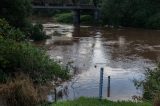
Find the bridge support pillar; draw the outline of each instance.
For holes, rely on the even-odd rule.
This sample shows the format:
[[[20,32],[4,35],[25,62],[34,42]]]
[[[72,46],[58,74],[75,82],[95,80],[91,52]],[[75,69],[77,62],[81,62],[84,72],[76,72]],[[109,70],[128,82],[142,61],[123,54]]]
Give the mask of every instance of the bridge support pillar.
[[[98,23],[100,18],[100,12],[97,8],[94,12],[94,18],[96,23]]]
[[[73,20],[74,26],[79,26],[80,24],[80,10],[73,10]]]

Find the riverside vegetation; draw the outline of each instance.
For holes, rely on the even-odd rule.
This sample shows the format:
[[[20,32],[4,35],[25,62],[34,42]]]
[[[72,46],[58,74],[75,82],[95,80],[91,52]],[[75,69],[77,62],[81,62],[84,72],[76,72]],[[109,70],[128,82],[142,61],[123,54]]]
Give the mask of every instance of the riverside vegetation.
[[[66,80],[69,78],[68,71],[52,59],[46,54],[45,50],[36,47],[32,45],[29,41],[31,38],[35,41],[45,39],[46,35],[44,34],[42,25],[39,24],[33,25],[27,20],[27,17],[30,16],[31,8],[31,4],[30,0],[2,0],[0,6],[0,106],[35,106],[39,104],[43,104],[46,100],[49,91],[53,86],[52,81],[56,82],[57,79]]]
[[[160,104],[160,65],[158,65],[157,68],[153,69],[147,69],[145,75],[145,79],[141,81],[135,81],[135,85],[138,87],[142,87],[144,90],[143,97],[145,98],[143,99],[152,100],[154,104],[154,106],[159,106]]]
[[[50,81],[55,80],[55,82],[57,78],[65,79],[69,79],[68,72],[67,70],[66,70],[49,57],[45,52],[45,51],[33,46],[33,45],[26,41],[25,40],[23,32],[15,28],[13,28],[7,24],[7,22],[3,20],[0,20],[0,50],[1,48],[0,55],[0,84],[1,82],[0,88],[0,92],[2,100],[6,103],[7,103],[7,106],[23,106],[34,106],[46,100],[45,98],[41,98],[41,97],[45,97],[48,95],[41,95],[42,89],[43,88],[48,85],[52,85]],[[36,96],[36,95],[40,95],[41,96]]]
[[[57,63],[47,55],[45,51],[32,45],[29,41],[30,39],[37,40],[41,40],[46,38],[45,34],[44,34],[42,25],[38,24],[33,26],[27,19],[31,14],[31,4],[30,0],[1,0],[0,9],[0,72],[0,105],[13,106],[35,106],[40,105],[46,102],[46,97],[51,86],[52,80],[57,81],[57,79],[65,80],[70,78],[68,71]],[[159,20],[159,1],[155,0],[126,0],[122,1],[114,0],[104,0],[103,3],[102,12],[107,11],[103,15],[103,21],[106,24],[114,25],[133,26],[137,27],[158,28],[160,27]],[[137,82],[137,87],[144,87],[144,98],[153,101],[154,106],[160,106],[160,64],[159,66],[153,70],[147,70],[146,77],[144,81]],[[109,104],[115,106],[151,106],[151,103],[145,102],[133,103],[135,102],[114,102],[106,100],[98,101],[98,99],[88,98],[80,98],[80,99],[73,101],[59,102],[52,105],[59,106],[72,106],[78,105],[82,106],[105,105],[107,106]],[[88,20],[91,18],[89,16],[85,16],[84,20]]]

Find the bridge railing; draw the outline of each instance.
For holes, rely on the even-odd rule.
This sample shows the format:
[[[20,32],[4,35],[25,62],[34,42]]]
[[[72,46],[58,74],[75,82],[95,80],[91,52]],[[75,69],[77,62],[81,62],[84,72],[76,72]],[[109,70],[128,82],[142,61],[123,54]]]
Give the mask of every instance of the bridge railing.
[[[59,0],[58,1],[58,2],[49,1],[45,0],[47,1],[43,0],[33,0],[32,3],[34,6],[47,6],[45,5],[50,6],[90,6],[88,5],[94,6],[99,6],[94,4],[95,3],[86,3],[88,4],[82,3],[76,3],[68,2],[64,2],[64,0],[59,1]]]

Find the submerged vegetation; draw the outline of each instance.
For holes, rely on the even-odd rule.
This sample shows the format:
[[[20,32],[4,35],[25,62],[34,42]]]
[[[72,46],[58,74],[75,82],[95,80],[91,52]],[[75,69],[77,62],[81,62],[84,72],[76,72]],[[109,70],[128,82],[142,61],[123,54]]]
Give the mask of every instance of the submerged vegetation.
[[[46,35],[45,36],[45,32],[43,30],[43,25],[39,24],[36,24],[32,26],[31,26],[30,30],[31,28],[30,34],[30,38],[34,40],[34,41],[38,41],[43,40],[49,37]]]

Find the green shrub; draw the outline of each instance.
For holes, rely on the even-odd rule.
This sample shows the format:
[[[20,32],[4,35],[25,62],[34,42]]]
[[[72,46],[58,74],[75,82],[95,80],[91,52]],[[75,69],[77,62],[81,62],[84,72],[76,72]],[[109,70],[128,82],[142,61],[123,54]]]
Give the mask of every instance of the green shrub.
[[[160,65],[158,65],[157,68],[156,68],[152,70],[150,69],[146,70],[145,77],[146,78],[142,81],[136,81],[136,83],[135,83],[137,87],[142,87],[144,89],[143,96],[145,99],[150,99],[148,100],[154,99],[155,96],[160,93]]]
[[[45,34],[43,30],[43,26],[41,24],[37,24],[33,25],[28,22],[28,24],[26,24],[27,26],[24,30],[23,28],[24,32],[23,32],[19,29],[12,27],[8,24],[9,23],[4,20],[5,19],[0,19],[0,36],[2,36],[6,39],[11,39],[17,41],[23,41],[28,38],[30,38],[36,41],[43,40],[47,38],[49,36],[45,35]]]
[[[40,24],[35,24],[37,25],[33,25],[30,30],[30,38],[34,40],[34,41],[38,41],[43,40],[47,38],[47,34],[46,36],[43,30],[43,26]]]
[[[5,19],[0,19],[0,36],[4,37],[6,39],[11,39],[17,41],[24,41],[25,40],[25,36],[23,32],[20,31],[20,30],[10,26],[7,21],[3,20]]]
[[[1,39],[0,40],[0,73],[4,73],[3,74],[8,76],[12,76],[17,72],[22,72],[29,75],[33,80],[34,82],[39,83],[44,83],[51,80],[56,77],[63,78],[63,79],[68,78],[68,72],[53,60],[49,58],[49,57],[44,51],[37,48],[28,43],[20,43],[16,42],[13,40],[4,40],[3,38]]]
[[[64,23],[72,23],[73,21],[73,13],[64,13],[60,14],[57,14],[55,17],[56,21]]]

